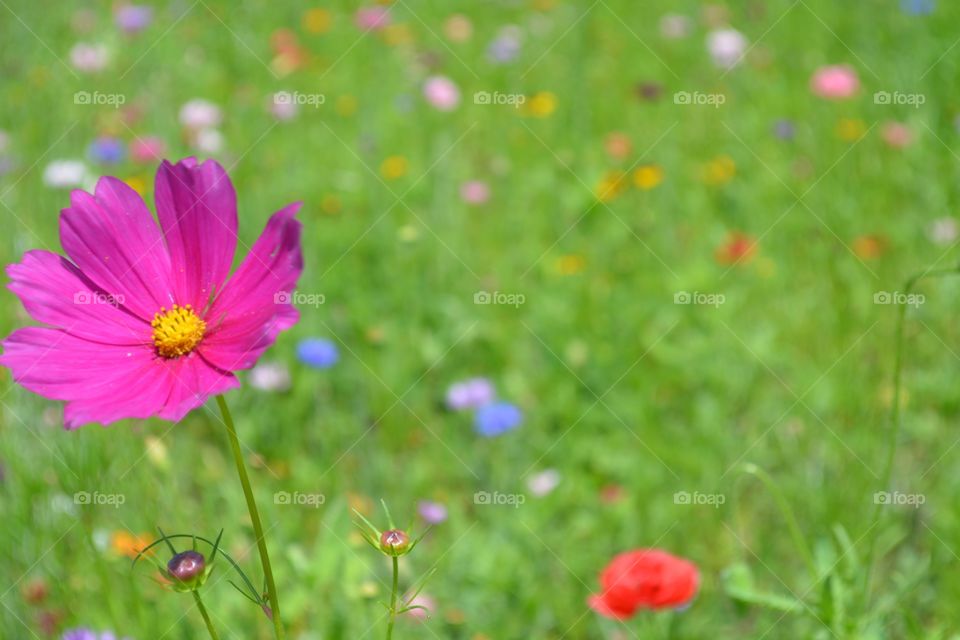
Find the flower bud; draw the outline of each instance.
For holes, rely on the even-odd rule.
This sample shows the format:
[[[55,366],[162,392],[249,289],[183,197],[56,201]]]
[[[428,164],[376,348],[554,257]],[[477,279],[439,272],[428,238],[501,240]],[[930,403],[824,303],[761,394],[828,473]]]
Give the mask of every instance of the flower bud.
[[[410,542],[409,537],[404,531],[393,529],[382,532],[380,539],[380,549],[386,554],[394,557],[403,555],[410,550]]]
[[[167,563],[167,575],[175,582],[177,587],[182,587],[188,590],[200,587],[206,579],[207,573],[206,559],[200,552],[189,550],[177,554]]]

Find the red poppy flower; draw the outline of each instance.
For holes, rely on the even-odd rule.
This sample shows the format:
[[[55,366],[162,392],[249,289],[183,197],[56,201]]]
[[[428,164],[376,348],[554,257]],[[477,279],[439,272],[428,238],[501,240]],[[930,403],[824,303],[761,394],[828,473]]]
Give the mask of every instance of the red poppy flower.
[[[725,241],[716,251],[715,255],[716,259],[720,264],[729,265],[733,265],[747,261],[752,258],[756,250],[757,241],[750,235],[739,232],[733,232],[728,235]]]
[[[606,617],[623,620],[632,617],[638,609],[660,609],[681,607],[689,603],[697,593],[699,585],[699,571],[693,563],[658,549],[641,549],[618,554],[599,576],[604,591],[587,599],[592,610]]]

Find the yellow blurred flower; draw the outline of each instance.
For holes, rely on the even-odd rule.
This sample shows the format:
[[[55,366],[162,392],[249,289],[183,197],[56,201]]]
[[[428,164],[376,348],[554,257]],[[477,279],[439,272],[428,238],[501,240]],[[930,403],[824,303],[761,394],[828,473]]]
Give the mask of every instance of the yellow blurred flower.
[[[169,463],[167,448],[161,439],[154,436],[148,436],[145,440],[147,458],[156,466],[161,469],[167,467]]]
[[[341,209],[341,200],[335,195],[329,194],[324,196],[321,201],[321,209],[325,214],[334,215],[340,213]]]
[[[604,175],[597,186],[596,191],[596,197],[602,202],[609,202],[619,195],[625,190],[627,185],[626,174],[621,171],[611,171]]]
[[[405,157],[396,155],[385,159],[381,165],[380,170],[383,177],[389,180],[394,180],[406,175],[408,168],[408,163]]]
[[[702,176],[703,180],[706,184],[716,186],[724,184],[730,181],[736,175],[736,165],[733,159],[727,155],[719,155],[705,165]]]
[[[663,181],[664,175],[662,168],[656,164],[642,165],[633,172],[633,181],[636,187],[642,190],[650,190],[656,187]]]
[[[558,259],[556,265],[557,272],[561,275],[574,275],[580,273],[585,268],[586,262],[585,258],[579,254],[565,254]]]
[[[354,114],[358,107],[358,101],[356,97],[348,94],[337,97],[336,108],[338,114],[342,116],[350,116]]]
[[[410,44],[415,40],[412,32],[408,25],[402,23],[387,25],[382,31],[384,42],[389,45],[396,46]]]
[[[303,29],[308,32],[316,34],[324,33],[330,30],[333,18],[331,12],[326,9],[320,8],[308,9],[303,15],[302,22]]]
[[[526,101],[525,106],[525,111],[534,117],[543,118],[549,117],[555,111],[557,104],[557,98],[552,92],[544,91],[535,94]]]
[[[408,224],[399,228],[398,233],[398,238],[404,242],[412,242],[418,239],[420,235],[419,229],[414,225]]]
[[[866,125],[861,119],[843,118],[837,123],[836,132],[837,136],[842,140],[848,142],[854,142],[859,140],[866,134]]]
[[[124,530],[118,530],[111,533],[110,544],[111,550],[118,555],[134,558],[145,548],[151,544],[152,539],[145,534],[141,535],[136,535]]]
[[[148,187],[148,182],[146,178],[141,176],[130,176],[123,181],[141,196],[146,194]]]

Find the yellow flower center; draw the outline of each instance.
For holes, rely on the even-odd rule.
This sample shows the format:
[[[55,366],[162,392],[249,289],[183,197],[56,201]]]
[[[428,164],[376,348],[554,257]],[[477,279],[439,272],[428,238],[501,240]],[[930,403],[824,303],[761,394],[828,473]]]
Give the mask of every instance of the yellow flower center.
[[[174,305],[170,311],[162,307],[160,311],[156,313],[151,324],[153,328],[152,339],[159,355],[165,358],[176,358],[190,353],[203,338],[207,324],[192,310],[192,306],[188,304],[184,306]]]

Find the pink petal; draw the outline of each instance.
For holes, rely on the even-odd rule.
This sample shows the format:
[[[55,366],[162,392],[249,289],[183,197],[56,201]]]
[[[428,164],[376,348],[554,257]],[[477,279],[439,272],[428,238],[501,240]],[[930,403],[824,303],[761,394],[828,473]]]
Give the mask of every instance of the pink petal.
[[[160,232],[144,202],[129,186],[116,178],[103,177],[97,183],[94,195],[78,190],[71,193],[71,207],[63,210],[60,219],[61,242],[66,253],[83,274],[109,296],[124,297],[124,306],[144,320],[149,320],[161,306],[169,306],[172,302],[170,282],[170,261],[163,244]]]
[[[123,345],[150,343],[151,331],[150,324],[123,307],[123,298],[112,298],[91,282],[67,259],[49,251],[35,250],[26,253],[21,263],[9,265],[6,270],[12,281],[8,286],[20,299],[28,313],[36,321],[62,329],[73,335],[108,344]]]
[[[156,177],[155,197],[159,221],[165,237],[173,269],[173,282],[177,304],[190,304],[199,310],[205,309],[209,301],[220,289],[229,274],[236,247],[238,226],[235,190],[222,166],[213,160],[198,164],[195,158],[188,158],[174,165],[166,161],[161,164]]]
[[[154,416],[176,421],[211,396],[239,385],[234,376],[211,367],[196,355],[169,360],[157,357],[151,346],[106,345],[86,340],[55,329],[28,327],[16,331],[3,342],[4,351],[0,363],[11,370],[14,380],[30,391],[50,399],[66,401],[65,425],[69,430],[91,422],[106,424],[125,418],[143,419]]]
[[[294,217],[302,204],[298,202],[287,206],[273,215],[247,257],[216,299],[205,317],[209,332],[199,347],[204,357],[213,364],[228,372],[252,367],[261,354],[274,342],[280,331],[291,328],[300,316],[291,303],[289,294],[294,289],[303,265],[300,241],[301,224]]]

